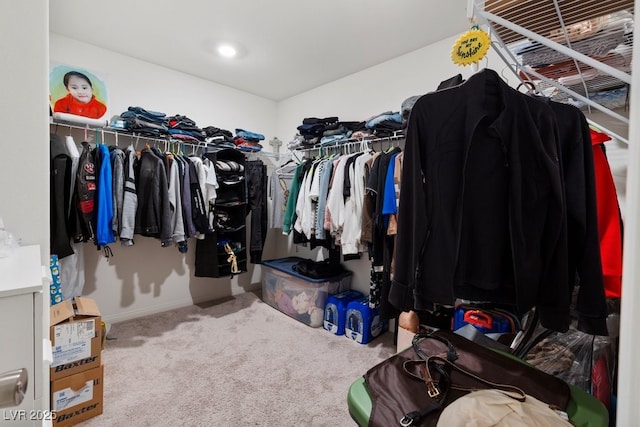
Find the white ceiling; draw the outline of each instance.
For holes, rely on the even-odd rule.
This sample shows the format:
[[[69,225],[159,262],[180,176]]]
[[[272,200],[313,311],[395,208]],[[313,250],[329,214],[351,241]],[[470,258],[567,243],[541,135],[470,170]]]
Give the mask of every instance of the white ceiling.
[[[111,0],[58,0],[50,2],[50,31],[68,37],[277,101],[287,98],[418,49],[445,38],[464,32],[470,26],[466,16],[466,0],[325,0],[321,2],[306,0]],[[221,40],[239,43],[247,50],[242,58],[226,60],[214,56],[210,44]]]

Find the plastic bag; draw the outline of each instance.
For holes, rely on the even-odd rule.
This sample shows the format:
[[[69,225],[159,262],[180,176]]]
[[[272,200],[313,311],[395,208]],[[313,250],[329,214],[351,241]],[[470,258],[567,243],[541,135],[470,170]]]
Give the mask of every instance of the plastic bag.
[[[2,218],[0,218],[0,258],[4,258],[10,256],[19,246],[18,242],[11,233],[5,230],[4,225]]]
[[[529,364],[547,373],[555,376],[596,396],[608,409],[612,390],[612,345],[611,338],[586,334],[575,329],[570,329],[566,333],[553,332],[547,334],[528,351],[524,359]]]

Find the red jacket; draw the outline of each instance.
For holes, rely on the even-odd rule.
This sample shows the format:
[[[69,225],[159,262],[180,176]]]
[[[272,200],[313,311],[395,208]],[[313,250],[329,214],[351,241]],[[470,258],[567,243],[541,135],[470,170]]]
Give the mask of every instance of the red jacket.
[[[93,95],[91,100],[87,103],[79,103],[69,92],[65,97],[61,98],[55,102],[54,108],[53,112],[59,112],[66,113],[97,119],[105,115],[107,108],[103,103],[96,99],[95,95]]]
[[[603,275],[606,296],[610,298],[621,298],[622,263],[622,226],[616,189],[607,158],[601,146],[603,142],[611,139],[608,135],[591,129],[596,186],[596,193],[598,217],[598,228],[599,232]]]

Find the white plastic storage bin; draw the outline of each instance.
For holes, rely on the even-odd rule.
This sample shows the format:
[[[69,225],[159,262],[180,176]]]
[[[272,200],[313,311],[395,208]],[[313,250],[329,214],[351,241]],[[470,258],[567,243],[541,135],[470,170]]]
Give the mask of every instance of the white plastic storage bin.
[[[344,291],[350,288],[352,273],[347,271],[337,276],[324,279],[315,279],[301,275],[291,268],[304,259],[297,257],[289,257],[275,260],[263,261],[262,300],[287,315],[312,327],[319,327],[323,325],[325,303],[328,295]]]

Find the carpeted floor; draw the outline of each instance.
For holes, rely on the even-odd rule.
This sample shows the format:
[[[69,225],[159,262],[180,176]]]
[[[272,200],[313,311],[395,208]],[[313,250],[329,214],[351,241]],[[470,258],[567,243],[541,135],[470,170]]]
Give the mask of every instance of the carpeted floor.
[[[369,368],[395,353],[392,334],[388,332],[365,346],[318,328],[313,328],[288,317],[263,302],[254,293],[246,293],[208,305],[192,306],[124,322],[113,325],[103,355],[104,373],[104,414],[79,424],[84,427],[119,426],[323,426],[339,427],[356,425],[349,416],[346,399],[349,385]]]

